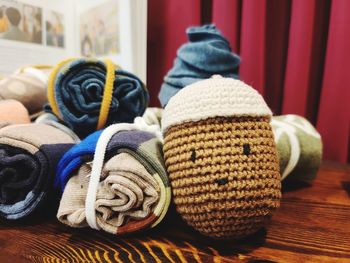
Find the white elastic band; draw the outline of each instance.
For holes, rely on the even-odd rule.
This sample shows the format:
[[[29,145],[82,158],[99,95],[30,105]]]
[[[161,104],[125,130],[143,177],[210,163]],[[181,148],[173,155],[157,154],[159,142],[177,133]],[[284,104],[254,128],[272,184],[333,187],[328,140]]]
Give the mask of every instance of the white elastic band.
[[[309,135],[314,137],[317,138],[321,138],[320,134],[317,131],[308,121],[303,118],[297,118],[297,116],[292,114],[287,114],[289,115],[285,115],[285,119],[284,120],[290,124],[298,128]]]
[[[276,127],[275,134],[275,140],[276,144],[277,144],[283,132],[286,134],[288,139],[290,143],[291,151],[289,160],[286,167],[282,174],[282,178],[280,179],[284,180],[293,170],[297,164],[299,160],[300,156],[300,147],[298,139],[295,133],[297,133],[296,132],[295,128],[291,125],[274,119],[271,120],[271,125]]]
[[[134,120],[134,124],[138,126],[136,127],[139,127],[139,131],[140,130],[152,133],[153,134],[160,140],[163,142],[163,137],[160,126],[156,124],[151,125],[147,124],[147,122],[141,117],[136,117]]]
[[[42,82],[47,88],[48,82],[49,77],[44,73],[40,70],[32,67],[26,67],[22,69],[20,69],[14,73],[16,73],[23,72],[28,73],[32,75]]]
[[[140,116],[134,120],[134,123],[125,123],[115,124],[108,127],[103,131],[99,138],[97,143],[93,160],[91,173],[85,203],[85,209],[86,219],[88,224],[91,228],[99,230],[98,224],[97,226],[95,205],[100,178],[102,171],[107,146],[109,142],[113,135],[121,131],[139,130],[149,132],[155,134],[159,139],[159,133],[161,137],[161,131],[154,125],[147,125],[144,120]]]
[[[161,125],[161,121],[160,121],[163,109],[153,107],[148,107],[142,117],[148,125],[157,125],[159,128],[160,130]]]
[[[48,75],[47,75],[40,70],[36,69],[37,68],[33,68],[29,67],[31,68],[26,68],[25,67],[24,72],[32,74],[34,76],[42,82],[45,86],[46,87],[47,87],[49,78]]]

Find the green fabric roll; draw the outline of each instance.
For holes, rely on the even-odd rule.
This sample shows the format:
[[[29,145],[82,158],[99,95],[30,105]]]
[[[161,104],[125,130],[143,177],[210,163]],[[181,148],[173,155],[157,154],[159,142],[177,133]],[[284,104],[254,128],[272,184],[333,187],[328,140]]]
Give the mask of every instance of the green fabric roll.
[[[322,160],[322,145],[321,136],[308,120],[300,116],[294,115],[284,115],[280,116],[272,117],[271,123],[275,137],[279,157],[282,180],[287,179],[296,180],[309,182],[313,180],[316,176]]]

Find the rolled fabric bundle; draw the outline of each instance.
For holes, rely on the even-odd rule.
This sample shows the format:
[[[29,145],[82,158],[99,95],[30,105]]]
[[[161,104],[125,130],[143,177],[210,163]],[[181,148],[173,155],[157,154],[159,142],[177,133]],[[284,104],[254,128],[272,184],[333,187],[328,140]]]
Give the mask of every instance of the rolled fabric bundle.
[[[200,80],[206,79],[215,74],[219,74],[225,77],[238,79],[238,70],[240,62],[240,57],[232,52],[229,43],[214,25],[205,25],[198,27],[191,27],[186,30],[189,42],[181,46],[177,52],[177,57],[174,62],[173,68],[166,75],[159,94],[159,99],[163,108],[168,103],[169,99],[184,87]]]
[[[278,153],[281,175],[283,180],[287,178],[291,180],[296,180],[309,182],[313,180],[316,176],[322,160],[322,142],[320,134],[317,131],[306,119],[300,116],[291,114],[289,115],[285,115],[273,117],[271,121]]]
[[[7,76],[0,80],[0,99],[12,99],[16,100],[20,102],[25,106],[28,111],[30,115],[34,115],[41,111],[45,103],[47,103],[47,91],[48,77],[51,71],[52,67],[50,66],[40,66],[24,67],[19,69],[11,75]]]
[[[65,152],[73,146],[74,142],[70,136],[60,130],[48,125],[40,124],[23,124],[8,126],[0,129],[0,217],[12,220],[20,219],[29,215],[39,208],[54,196],[53,186],[55,169],[58,162]]]
[[[103,131],[98,131],[92,134],[65,154],[58,165],[56,183],[64,190],[57,215],[58,220],[72,227],[84,227],[89,226],[95,229],[100,229],[113,234],[126,234],[154,227],[163,219],[169,207],[171,194],[169,182],[165,171],[162,153],[162,144],[159,138],[159,130],[154,126],[149,126],[144,123],[127,124],[123,123],[110,126]]]
[[[30,118],[27,110],[23,105],[23,104],[18,101],[14,100],[4,100],[0,101],[0,123],[22,124],[29,123],[30,123]]]
[[[80,58],[82,59],[71,59],[63,61],[57,65],[50,76],[48,91],[48,100],[54,114],[70,126],[75,133],[80,137],[85,137],[95,131],[103,128],[111,124],[125,122],[131,123],[138,116],[142,116],[149,102],[149,95],[147,89],[140,79],[131,73],[119,69],[109,60],[102,61],[98,60]]]

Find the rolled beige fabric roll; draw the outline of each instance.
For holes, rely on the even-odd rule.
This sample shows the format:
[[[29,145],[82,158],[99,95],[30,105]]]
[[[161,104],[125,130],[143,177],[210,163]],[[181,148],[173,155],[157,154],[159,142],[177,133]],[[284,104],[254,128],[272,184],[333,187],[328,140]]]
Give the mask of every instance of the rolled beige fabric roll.
[[[5,77],[0,80],[0,99],[6,100],[11,98],[20,102],[25,106],[31,116],[32,115],[36,114],[42,110],[43,106],[47,101],[47,86],[48,76],[51,71],[51,67],[49,66],[37,67],[24,67],[19,69],[11,75]]]

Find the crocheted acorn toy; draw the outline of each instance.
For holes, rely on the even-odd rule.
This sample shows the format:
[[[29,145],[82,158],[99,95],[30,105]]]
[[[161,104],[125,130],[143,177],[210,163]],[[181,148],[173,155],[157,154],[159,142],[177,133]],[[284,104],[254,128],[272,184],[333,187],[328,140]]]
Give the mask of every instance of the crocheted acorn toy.
[[[281,195],[281,182],[276,147],[271,127],[269,123],[272,114],[262,97],[258,92],[241,81],[216,75],[209,79],[203,80],[187,86],[170,99],[164,111],[162,119],[162,129],[164,136],[164,158],[171,182],[176,209],[187,223],[204,235],[216,238],[240,238],[253,233],[263,226],[274,210],[279,206]]]

